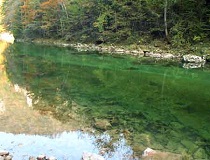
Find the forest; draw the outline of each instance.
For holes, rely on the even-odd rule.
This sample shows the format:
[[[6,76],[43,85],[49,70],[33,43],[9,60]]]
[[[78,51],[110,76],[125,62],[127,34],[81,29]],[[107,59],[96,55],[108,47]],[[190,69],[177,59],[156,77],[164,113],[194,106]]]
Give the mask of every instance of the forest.
[[[3,2],[4,18],[3,23],[9,31],[13,33],[16,38],[24,38],[31,39],[42,38],[59,39],[72,42],[93,43],[102,43],[127,44],[150,43],[152,40],[157,39],[166,42],[175,47],[179,47],[201,43],[206,43],[209,41],[210,33],[210,2],[207,0],[14,0],[8,0]]]

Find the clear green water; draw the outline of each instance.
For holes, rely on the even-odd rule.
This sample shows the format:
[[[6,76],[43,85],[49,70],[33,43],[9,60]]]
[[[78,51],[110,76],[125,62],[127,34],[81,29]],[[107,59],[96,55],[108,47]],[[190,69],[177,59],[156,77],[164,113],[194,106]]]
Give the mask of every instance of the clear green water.
[[[140,150],[135,149],[136,146],[150,147],[159,150],[182,154],[188,153],[194,159],[210,159],[210,70],[206,68],[190,70],[184,69],[178,65],[162,64],[155,63],[151,64],[142,63],[128,57],[115,57],[108,55],[101,55],[91,52],[78,52],[71,49],[20,43],[16,43],[9,48],[5,54],[7,58],[7,72],[11,81],[25,87],[33,93],[33,99],[40,99],[45,103],[35,105],[35,109],[54,111],[54,116],[63,122],[68,121],[67,115],[71,112],[72,103],[68,103],[65,107],[61,107],[64,103],[73,101],[82,106],[80,113],[87,116],[93,125],[95,119],[105,119],[109,121],[111,125],[107,130],[115,130],[119,133],[125,130],[129,132],[127,139],[128,144],[139,154]]]

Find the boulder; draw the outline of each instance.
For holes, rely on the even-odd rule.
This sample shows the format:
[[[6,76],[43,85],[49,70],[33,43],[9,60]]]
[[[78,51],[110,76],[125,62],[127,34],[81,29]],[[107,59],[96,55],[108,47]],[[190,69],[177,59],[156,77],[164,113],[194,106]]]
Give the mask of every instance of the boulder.
[[[188,54],[189,55],[184,55],[183,57],[183,61],[189,63],[200,63],[205,62],[205,58],[204,60],[202,57],[194,55]]]

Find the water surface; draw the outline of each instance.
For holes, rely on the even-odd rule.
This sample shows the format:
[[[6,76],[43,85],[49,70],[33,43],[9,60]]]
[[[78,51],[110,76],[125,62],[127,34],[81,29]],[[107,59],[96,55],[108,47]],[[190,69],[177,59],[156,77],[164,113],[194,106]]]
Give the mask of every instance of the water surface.
[[[72,111],[77,105],[77,113],[81,116],[86,118],[86,122],[100,132],[108,131],[113,136],[123,133],[126,139],[127,143],[133,150],[136,155],[140,156],[145,147],[150,147],[158,150],[190,155],[195,159],[210,159],[210,111],[209,107],[210,97],[210,92],[209,88],[210,84],[210,70],[206,68],[190,70],[181,68],[179,64],[173,65],[170,63],[156,63],[148,64],[132,58],[119,56],[101,55],[96,52],[81,52],[68,48],[62,48],[38,45],[20,43],[16,43],[9,48],[5,53],[7,60],[6,66],[8,75],[13,84],[17,84],[31,92],[29,95],[34,101],[33,107],[35,110],[50,111],[54,117],[64,123],[67,123],[72,117]],[[99,121],[103,120],[111,124],[106,127],[99,127],[95,124]]]

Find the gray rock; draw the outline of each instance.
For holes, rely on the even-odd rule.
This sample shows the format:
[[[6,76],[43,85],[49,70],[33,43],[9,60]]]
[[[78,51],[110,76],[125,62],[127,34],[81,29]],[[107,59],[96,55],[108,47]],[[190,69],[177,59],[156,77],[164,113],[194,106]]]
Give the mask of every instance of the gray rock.
[[[170,53],[166,54],[163,54],[162,57],[164,59],[172,59],[176,57],[172,54],[168,54]]]
[[[188,54],[189,55],[184,55],[183,57],[183,61],[189,63],[200,63],[205,62],[205,58],[204,60],[202,57],[194,55]]]
[[[123,49],[118,48],[117,50],[116,48],[114,52],[119,53],[125,53],[125,50]]]
[[[162,58],[162,55],[159,53],[154,53],[150,55],[150,57],[155,58]]]

